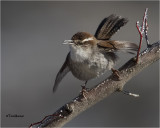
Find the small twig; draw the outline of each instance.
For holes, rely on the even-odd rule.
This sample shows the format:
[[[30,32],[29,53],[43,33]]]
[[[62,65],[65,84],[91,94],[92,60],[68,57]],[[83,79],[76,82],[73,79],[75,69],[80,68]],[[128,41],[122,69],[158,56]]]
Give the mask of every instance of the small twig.
[[[127,91],[122,90],[121,92],[127,95],[132,96],[137,98],[138,96],[139,98],[139,94],[135,94]]]
[[[143,36],[139,26],[139,22],[137,20],[136,26],[140,35],[140,39],[139,48],[138,49],[136,62],[138,63],[138,60],[141,47]]]
[[[136,26],[140,35],[140,40],[139,47],[137,53],[137,57],[136,61],[138,64],[138,60],[141,47],[143,38],[143,33],[145,33],[145,37],[147,42],[147,46],[148,48],[148,43],[149,43],[147,35],[148,26],[147,23],[147,14],[148,8],[146,8],[143,18],[142,26],[139,25],[139,21],[136,22]]]
[[[41,121],[34,123],[29,126],[29,128],[36,127],[39,125],[42,125],[44,122],[44,120],[45,122],[48,117],[53,117],[53,118],[58,116],[59,117],[64,118],[63,115],[59,114],[51,114],[53,115],[48,115],[44,117]]]
[[[149,47],[150,46],[147,33],[148,31],[148,26],[147,19],[145,19],[145,30],[144,30],[146,42],[147,43],[147,47]]]

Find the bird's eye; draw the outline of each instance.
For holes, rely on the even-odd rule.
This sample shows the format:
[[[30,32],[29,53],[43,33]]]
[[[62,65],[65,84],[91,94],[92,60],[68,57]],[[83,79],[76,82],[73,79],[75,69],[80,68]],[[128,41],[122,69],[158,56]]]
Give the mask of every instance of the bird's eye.
[[[82,45],[84,43],[82,41],[78,40],[76,40],[75,43],[77,45]]]
[[[75,44],[80,46],[84,46],[84,47],[88,45],[89,42],[87,41],[76,40],[75,43]]]

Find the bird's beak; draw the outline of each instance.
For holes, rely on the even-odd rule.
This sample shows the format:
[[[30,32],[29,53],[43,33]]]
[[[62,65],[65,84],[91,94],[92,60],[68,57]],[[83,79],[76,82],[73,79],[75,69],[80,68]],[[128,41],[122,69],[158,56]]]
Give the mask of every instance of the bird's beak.
[[[74,40],[64,40],[63,44],[74,44],[73,41]]]

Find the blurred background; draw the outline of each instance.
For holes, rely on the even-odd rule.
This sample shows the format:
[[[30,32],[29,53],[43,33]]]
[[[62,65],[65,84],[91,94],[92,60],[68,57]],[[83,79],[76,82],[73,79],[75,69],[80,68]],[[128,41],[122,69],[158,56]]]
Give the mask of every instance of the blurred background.
[[[139,43],[139,34],[136,27],[136,20],[142,22],[145,8],[149,8],[148,13],[148,23],[149,27],[148,34],[150,43],[153,43],[159,40],[159,1],[149,1],[141,2],[137,1],[133,2],[115,1],[111,2],[107,1],[101,2],[79,2],[60,2],[53,1],[43,2],[3,1],[1,4],[2,45],[2,65],[1,108],[1,121],[3,127],[26,127],[35,122],[42,120],[45,116],[53,113],[64,104],[70,101],[78,95],[81,89],[83,82],[78,80],[70,73],[63,79],[59,86],[58,90],[54,93],[52,91],[54,80],[65,59],[70,47],[66,45],[62,45],[63,41],[72,37],[72,35],[79,31],[85,31],[94,34],[101,20],[111,14],[115,14],[129,19],[129,23],[111,38],[117,40],[124,40]],[[145,69],[125,85],[125,90],[139,94],[139,98],[131,97],[118,92],[111,95],[107,98],[87,110],[65,125],[67,127],[159,127],[159,67],[158,62],[156,62]],[[121,58],[115,68],[117,69],[125,63],[129,59],[135,55],[120,53],[119,56]],[[88,82],[87,87],[91,88],[111,74],[109,70],[105,75],[97,79],[92,80]],[[7,117],[8,114],[14,115],[15,114],[25,116],[23,117]],[[146,42],[143,40],[142,50],[146,48]]]

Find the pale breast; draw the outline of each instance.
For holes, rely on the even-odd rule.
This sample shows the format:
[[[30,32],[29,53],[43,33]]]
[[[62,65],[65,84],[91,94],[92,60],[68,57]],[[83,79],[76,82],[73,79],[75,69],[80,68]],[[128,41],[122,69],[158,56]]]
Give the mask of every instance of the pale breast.
[[[103,74],[109,69],[109,70],[114,66],[115,60],[113,57],[114,54],[108,54],[100,52],[96,50],[86,49],[85,50],[81,48],[77,49],[71,47],[70,60],[70,65],[69,67],[73,75],[79,79],[84,81],[92,79],[99,76]]]
[[[86,81],[92,79],[96,77],[98,77],[103,74],[109,69],[111,69],[114,65],[113,61],[109,61],[103,54],[98,53],[97,55],[93,55],[90,59],[88,59],[81,61],[77,62],[79,61],[73,61],[71,58],[70,63],[71,61],[69,68],[70,66],[70,69],[73,75],[79,79],[82,80]]]
[[[72,62],[72,65],[69,66],[72,73],[75,77],[81,80],[86,81],[90,79],[95,78],[97,74],[94,69],[93,71],[91,68],[91,67],[88,66],[88,63],[84,62],[83,63],[81,62]]]

